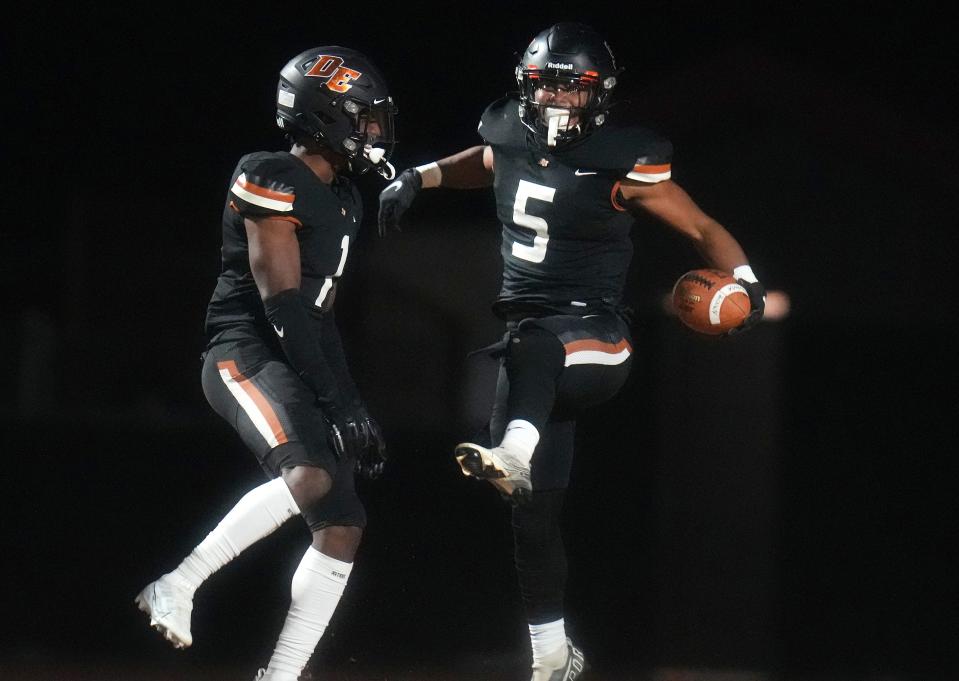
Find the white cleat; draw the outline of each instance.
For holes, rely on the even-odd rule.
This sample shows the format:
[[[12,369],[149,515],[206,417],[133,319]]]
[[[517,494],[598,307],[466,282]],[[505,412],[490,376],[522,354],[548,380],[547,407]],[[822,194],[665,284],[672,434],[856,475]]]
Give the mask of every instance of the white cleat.
[[[491,449],[471,443],[461,443],[455,447],[455,457],[459,463],[464,474],[488,481],[504,494],[519,504],[528,500],[532,490],[529,467],[517,459],[507,450],[501,447]]]
[[[576,681],[582,678],[582,675],[589,669],[582,651],[575,647],[571,640],[567,638],[565,649],[561,649],[555,653],[551,653],[547,659],[533,665],[531,681]],[[566,652],[565,656],[560,654]]]
[[[190,628],[193,603],[193,595],[190,590],[176,584],[165,575],[145,587],[135,599],[136,606],[150,616],[150,625],[154,628],[177,649],[185,649],[193,643]]]

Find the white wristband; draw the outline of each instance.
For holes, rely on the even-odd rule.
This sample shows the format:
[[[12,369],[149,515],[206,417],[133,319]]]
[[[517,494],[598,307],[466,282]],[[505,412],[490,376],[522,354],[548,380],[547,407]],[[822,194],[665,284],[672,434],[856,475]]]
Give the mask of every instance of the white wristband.
[[[748,264],[745,265],[741,265],[734,268],[732,273],[734,278],[743,280],[750,283],[755,283],[759,281]]]
[[[420,173],[422,180],[422,189],[434,188],[440,186],[442,178],[442,172],[436,161],[422,166],[415,167],[415,170]]]

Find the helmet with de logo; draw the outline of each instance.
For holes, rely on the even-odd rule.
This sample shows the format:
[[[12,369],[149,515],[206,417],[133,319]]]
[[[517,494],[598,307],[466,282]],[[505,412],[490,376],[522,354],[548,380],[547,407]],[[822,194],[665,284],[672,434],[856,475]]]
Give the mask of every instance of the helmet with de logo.
[[[294,141],[322,145],[345,157],[350,171],[360,174],[374,167],[384,175],[395,143],[393,120],[397,110],[389,93],[385,79],[369,59],[355,50],[335,45],[312,48],[298,55],[288,62],[281,71],[277,89],[276,107],[276,122]]]

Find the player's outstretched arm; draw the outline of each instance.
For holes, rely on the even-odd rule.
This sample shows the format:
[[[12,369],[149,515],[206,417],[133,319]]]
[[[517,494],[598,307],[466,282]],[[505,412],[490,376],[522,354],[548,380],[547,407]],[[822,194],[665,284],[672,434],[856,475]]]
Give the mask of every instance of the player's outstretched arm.
[[[694,246],[708,265],[720,270],[732,273],[746,289],[751,301],[751,313],[736,331],[752,328],[762,317],[765,305],[765,289],[755,276],[739,243],[725,227],[704,212],[686,192],[675,181],[667,180],[653,184],[626,180],[620,186],[619,203],[632,213],[642,212],[651,215],[692,241]]]
[[[378,220],[379,232],[383,236],[389,229],[398,229],[402,216],[412,204],[420,190],[438,187],[461,189],[483,188],[492,184],[493,174],[493,155],[490,147],[480,145],[465,150],[435,162],[403,171],[397,178],[380,193],[380,204]]]
[[[708,265],[730,273],[736,267],[747,263],[746,255],[736,239],[717,221],[705,213],[681,187],[671,179],[653,184],[624,181],[620,188],[622,198],[621,205],[634,214],[641,212],[651,215],[672,229],[689,239]]]

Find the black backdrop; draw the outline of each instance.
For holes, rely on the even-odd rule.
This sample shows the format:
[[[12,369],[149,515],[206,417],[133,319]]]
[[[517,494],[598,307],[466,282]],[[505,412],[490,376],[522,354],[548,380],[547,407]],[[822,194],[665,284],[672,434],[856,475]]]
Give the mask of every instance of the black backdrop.
[[[669,135],[675,146],[674,178],[739,237],[767,286],[790,294],[794,312],[733,345],[693,339],[660,311],[659,298],[696,257],[652,223],[638,222],[629,297],[637,312],[637,366],[629,386],[607,409],[587,416],[566,518],[572,558],[569,622],[602,671],[649,669],[666,665],[860,676],[877,673],[946,678],[956,667],[954,396],[956,334],[950,328],[957,177],[952,41],[936,8],[729,7],[704,11],[689,5],[654,2],[556,11],[543,5],[340,7],[115,10],[34,5],[8,23],[7,195],[1,277],[8,296],[1,343],[14,368],[2,396],[2,448],[7,465],[4,570],[5,632],[0,660],[118,658],[143,666],[170,664],[171,654],[145,630],[129,602],[140,585],[173,565],[260,474],[204,401],[197,381],[202,314],[217,272],[218,222],[226,180],[239,154],[283,143],[272,123],[274,74],[291,55],[316,44],[340,42],[368,53],[389,77],[400,108],[397,166],[419,164],[476,143],[475,123],[486,102],[510,89],[514,56],[536,31],[560,19],[586,19],[608,35],[625,72],[621,112]],[[506,512],[492,493],[460,476],[447,452],[480,421],[488,398],[489,368],[465,361],[468,350],[495,339],[499,327],[489,312],[499,269],[491,196],[482,191],[423,195],[404,232],[379,240],[368,218],[337,305],[357,378],[390,436],[395,461],[385,479],[364,488],[372,520],[350,590],[323,651],[330,661],[475,670],[500,679],[526,646],[510,565]],[[269,654],[305,531],[291,524],[216,577],[198,598],[195,648],[179,665],[256,664]],[[381,182],[363,178],[370,219]]]

